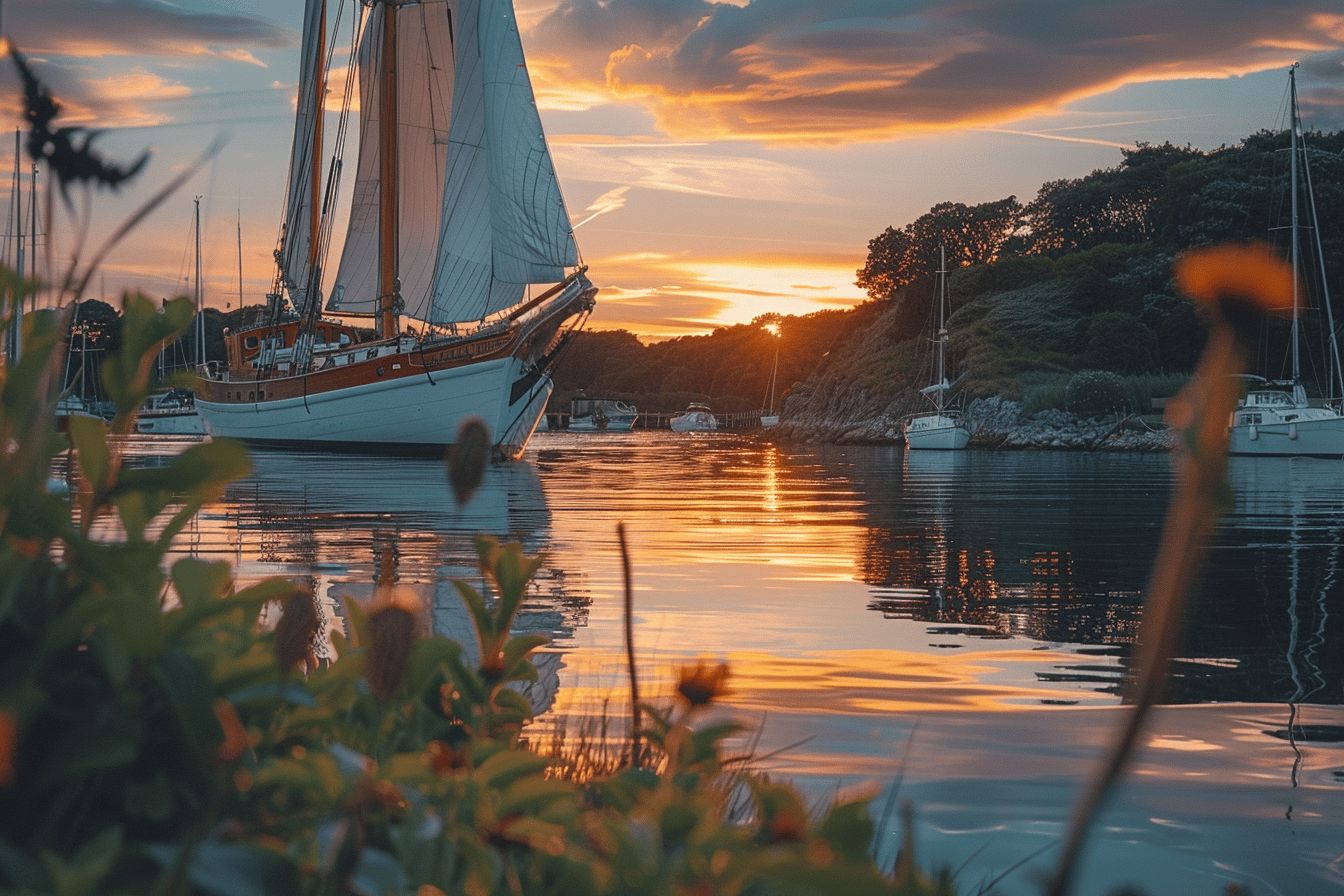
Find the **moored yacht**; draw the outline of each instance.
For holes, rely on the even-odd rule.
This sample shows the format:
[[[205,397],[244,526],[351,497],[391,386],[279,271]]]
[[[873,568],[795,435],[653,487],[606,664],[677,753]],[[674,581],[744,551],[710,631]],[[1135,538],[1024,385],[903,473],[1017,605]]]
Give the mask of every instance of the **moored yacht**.
[[[903,430],[907,446],[913,450],[964,450],[969,443],[970,433],[958,411],[948,406],[947,396],[952,387],[946,377],[946,348],[948,337],[946,326],[947,294],[945,249],[940,249],[940,264],[937,276],[936,304],[938,313],[934,341],[934,383],[920,390],[920,394],[930,399],[934,406],[933,413],[911,415],[903,421]]]
[[[683,414],[671,419],[669,425],[673,432],[705,432],[718,431],[718,421],[707,405],[700,403],[691,403]]]

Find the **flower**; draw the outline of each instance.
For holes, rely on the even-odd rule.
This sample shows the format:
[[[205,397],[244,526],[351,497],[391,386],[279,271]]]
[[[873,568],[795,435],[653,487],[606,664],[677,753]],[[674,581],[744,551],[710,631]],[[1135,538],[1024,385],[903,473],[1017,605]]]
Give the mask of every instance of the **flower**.
[[[392,699],[400,689],[405,679],[412,647],[416,638],[416,620],[410,609],[393,600],[374,610],[368,620],[371,640],[366,670],[366,678],[373,693],[381,701],[386,702]]]
[[[677,686],[677,691],[692,707],[709,705],[727,693],[726,682],[729,672],[728,666],[724,664],[709,665],[702,660],[698,662],[695,667],[682,667]]]
[[[241,758],[251,747],[250,739],[234,705],[226,699],[220,697],[213,705],[213,710],[224,736],[217,750],[217,756],[222,762],[229,763]]]
[[[1177,263],[1175,273],[1178,287],[1192,299],[1203,304],[1218,306],[1229,300],[1247,304],[1262,312],[1281,313],[1290,309],[1292,304],[1294,274],[1290,265],[1275,254],[1264,244],[1229,244],[1191,251],[1181,256]]]
[[[305,590],[296,588],[283,602],[281,615],[274,632],[274,644],[277,663],[282,671],[289,672],[297,667],[305,668],[314,663],[313,643],[320,626],[320,620],[314,596]]]
[[[15,755],[17,751],[18,731],[18,723],[14,716],[7,711],[0,710],[0,788],[5,788],[12,784],[16,776]]]

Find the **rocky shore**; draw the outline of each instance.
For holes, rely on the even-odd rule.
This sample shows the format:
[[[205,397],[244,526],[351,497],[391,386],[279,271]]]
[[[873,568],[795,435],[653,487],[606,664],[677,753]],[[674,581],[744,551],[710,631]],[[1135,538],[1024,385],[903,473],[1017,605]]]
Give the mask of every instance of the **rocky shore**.
[[[1173,437],[1169,431],[1137,417],[1080,418],[1064,410],[1046,410],[1027,416],[1017,402],[999,396],[973,400],[966,409],[965,416],[972,432],[971,447],[1016,450],[1130,451],[1165,451],[1171,449]],[[864,444],[888,444],[900,441],[900,411],[892,406],[873,412],[870,406],[865,414],[831,415],[808,409],[791,415],[787,405],[777,433],[784,438],[805,443]]]

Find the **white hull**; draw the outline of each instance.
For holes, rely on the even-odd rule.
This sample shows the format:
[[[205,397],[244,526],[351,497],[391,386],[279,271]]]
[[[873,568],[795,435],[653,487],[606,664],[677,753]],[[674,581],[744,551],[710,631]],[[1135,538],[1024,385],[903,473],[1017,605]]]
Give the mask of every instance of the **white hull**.
[[[768,429],[777,426],[780,420],[780,415],[768,414],[760,416],[760,422],[762,427]]]
[[[206,431],[200,414],[194,411],[183,411],[174,413],[165,413],[143,412],[136,417],[136,433],[151,435],[189,436],[203,436]]]
[[[905,435],[908,447],[913,450],[964,450],[970,441],[970,432],[958,419],[941,415],[930,415],[909,420],[905,425]]]
[[[669,424],[671,430],[678,433],[691,432],[710,432],[717,431],[718,427],[717,419],[713,415],[700,412],[686,414],[672,419]]]
[[[526,376],[526,364],[516,357],[490,360],[434,372],[432,383],[429,377],[406,377],[292,398],[244,404],[211,402],[197,397],[197,406],[208,434],[261,444],[304,445],[323,449],[391,453],[433,453],[452,443],[462,421],[477,416],[487,424],[499,454],[512,458],[521,453],[541,418],[553,387],[548,377],[541,380],[513,405],[508,404],[512,384]]]
[[[1344,417],[1331,416],[1288,422],[1276,422],[1257,425],[1234,425],[1229,428],[1228,454],[1242,456],[1269,456],[1344,457]]]

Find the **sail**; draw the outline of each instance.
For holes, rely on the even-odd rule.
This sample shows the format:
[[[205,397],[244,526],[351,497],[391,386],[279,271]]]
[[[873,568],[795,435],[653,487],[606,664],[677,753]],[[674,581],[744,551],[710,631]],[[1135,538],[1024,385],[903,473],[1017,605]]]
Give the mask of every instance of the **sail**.
[[[399,181],[398,207],[399,231],[398,270],[406,312],[422,319],[428,315],[448,146],[449,120],[453,95],[452,32],[449,0],[426,0],[401,7],[397,13],[397,146]],[[380,73],[386,4],[374,5],[362,35],[358,56],[360,87],[360,146],[347,233],[337,276],[331,288],[328,308],[346,314],[373,314],[378,308],[379,274],[379,128],[381,93]]]
[[[303,312],[310,278],[310,243],[314,236],[312,232],[312,167],[321,163],[313,151],[315,130],[319,125],[323,88],[321,73],[326,61],[320,58],[323,41],[324,0],[306,0],[303,25],[301,63],[296,116],[289,171],[285,218],[279,260],[283,281],[298,311]]]
[[[577,249],[539,117],[510,0],[463,0],[459,3],[452,124],[431,320],[441,322],[475,320],[518,303],[527,284],[555,282],[564,278],[566,267],[578,264]]]

